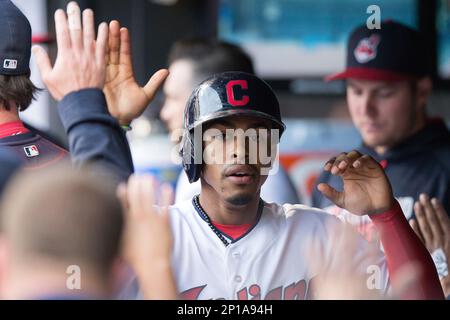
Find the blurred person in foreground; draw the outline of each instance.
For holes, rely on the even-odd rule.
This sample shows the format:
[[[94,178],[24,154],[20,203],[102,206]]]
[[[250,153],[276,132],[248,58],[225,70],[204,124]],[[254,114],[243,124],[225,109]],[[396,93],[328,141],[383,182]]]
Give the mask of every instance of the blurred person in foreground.
[[[155,201],[151,182],[148,177],[142,177],[143,184],[137,185],[131,178],[126,195],[127,199],[122,198],[124,208],[116,196],[116,185],[113,179],[108,179],[105,173],[100,181],[98,176],[87,170],[77,170],[68,166],[57,166],[35,172],[23,171],[15,177],[5,191],[0,212],[0,297],[4,299],[70,300],[75,299],[115,299],[126,281],[125,261],[137,271],[143,294],[145,299],[176,299],[176,292],[169,265],[161,263],[166,261],[166,253],[171,244],[170,234],[164,231],[169,227],[167,216],[148,212],[148,203]],[[162,191],[163,201],[159,202],[166,209],[172,195],[170,188]],[[23,193],[29,195],[24,199]],[[125,208],[125,216],[121,210]]]
[[[2,203],[0,224],[1,228],[0,239],[0,280],[2,297],[6,299],[90,299],[111,298],[115,290],[115,280],[118,270],[116,262],[119,252],[123,223],[122,209],[119,201],[115,196],[115,184],[104,176],[102,180],[86,171],[77,171],[65,166],[33,172],[24,171],[14,178],[5,191]]]

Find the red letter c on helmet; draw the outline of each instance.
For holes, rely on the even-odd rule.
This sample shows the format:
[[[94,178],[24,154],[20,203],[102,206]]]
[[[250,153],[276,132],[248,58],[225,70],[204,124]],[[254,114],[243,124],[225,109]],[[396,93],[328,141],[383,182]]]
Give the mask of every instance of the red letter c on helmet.
[[[248,104],[250,99],[248,95],[244,95],[243,94],[242,99],[238,100],[235,98],[234,92],[234,88],[238,86],[242,89],[248,89],[248,84],[247,80],[232,80],[227,83],[226,88],[228,102],[233,106],[243,106]]]

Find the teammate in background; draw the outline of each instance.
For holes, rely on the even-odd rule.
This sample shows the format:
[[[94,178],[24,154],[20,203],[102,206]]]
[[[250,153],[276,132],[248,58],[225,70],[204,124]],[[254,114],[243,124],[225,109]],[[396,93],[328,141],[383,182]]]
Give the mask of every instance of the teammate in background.
[[[240,71],[254,74],[253,64],[249,56],[237,46],[216,40],[210,39],[187,39],[176,42],[171,49],[169,56],[169,68],[170,74],[163,87],[165,97],[165,101],[160,114],[161,118],[166,124],[172,139],[178,142],[181,137],[176,135],[183,131],[183,115],[186,104],[193,89],[205,79],[213,75],[228,71]],[[261,190],[261,196],[266,202],[287,203],[301,203],[297,192],[291,180],[285,170],[280,165],[277,172],[268,176],[267,180]],[[179,202],[189,199],[200,193],[200,182],[190,184],[186,175],[182,172],[178,178],[175,202]]]
[[[427,116],[426,106],[433,87],[430,75],[428,47],[424,44],[424,40],[418,32],[397,22],[390,21],[381,23],[381,29],[368,30],[365,25],[354,30],[349,39],[347,51],[347,67],[345,71],[328,77],[328,81],[345,79],[347,84],[347,103],[354,124],[361,134],[363,142],[358,149],[361,153],[370,155],[382,165],[392,185],[394,194],[401,204],[407,219],[414,218],[413,206],[422,192],[441,201],[447,213],[450,214],[450,133],[442,119],[432,119]],[[325,171],[318,179],[318,183],[327,183],[338,189],[342,187],[341,180]],[[313,195],[313,206],[323,208],[333,204],[316,189]]]
[[[201,196],[171,207],[169,215],[174,239],[172,261],[177,288],[185,298],[272,299],[302,299],[313,294],[310,289],[311,280],[329,266],[332,255],[340,255],[340,251],[334,251],[332,235],[342,227],[341,223],[323,212],[302,206],[268,204],[260,199],[260,188],[267,176],[259,169],[270,168],[271,163],[263,163],[259,157],[255,164],[235,162],[248,159],[248,143],[234,143],[236,139],[225,133],[226,129],[278,129],[280,134],[284,131],[277,100],[271,89],[261,80],[249,74],[238,72],[219,74],[199,86],[192,95],[185,116],[186,131],[182,141],[184,166],[190,181],[202,180]],[[344,192],[339,192],[326,185],[320,185],[321,191],[339,205],[353,212],[370,215],[380,230],[390,272],[390,281],[395,284],[398,270],[412,262],[419,263],[422,272],[406,296],[425,299],[443,297],[431,258],[405,220],[398,203],[394,200],[389,183],[380,166],[372,159],[357,152],[352,152],[330,160],[324,169],[344,179]],[[89,27],[82,32],[78,9],[78,17],[69,13],[70,27],[61,12],[57,11],[58,58],[62,61],[71,56],[74,60],[71,64],[72,70],[81,80],[92,79],[96,81],[75,84],[58,80],[66,76],[58,61],[53,69],[46,56],[37,50],[38,65],[45,75],[46,85],[62,98],[61,107],[70,102],[73,113],[100,108],[103,102],[103,112],[107,113],[102,94],[104,70],[100,61],[105,53],[99,50],[97,59],[84,59],[86,53],[80,53],[81,39],[87,40],[93,32]],[[110,143],[110,148],[102,150],[104,157],[124,172],[129,170],[130,163],[120,154],[129,154],[128,144],[115,141],[118,137],[114,127],[106,127],[95,136],[97,144]],[[215,164],[196,164],[189,160],[204,146],[191,138],[200,125],[218,130],[205,143],[205,159],[214,159],[215,152],[226,146],[223,161]],[[386,262],[362,259],[369,245],[360,238],[361,256],[354,257],[362,262],[354,272],[366,272],[368,265],[378,265],[383,276],[381,290],[387,289]],[[312,249],[320,263],[309,265],[307,253]],[[257,142],[258,147],[268,147],[260,142],[266,135],[244,137]],[[93,124],[102,125],[101,121],[92,120]],[[79,55],[85,64],[81,67]],[[276,156],[269,147],[270,156]],[[147,210],[154,210],[150,204]]]
[[[432,198],[425,194],[421,194],[419,200],[415,204],[414,209],[416,214],[416,218],[409,221],[411,226],[431,254],[437,270],[445,296],[450,300],[450,278],[448,265],[448,261],[450,261],[450,219],[439,200]]]
[[[31,27],[28,20],[18,8],[9,0],[0,0],[0,55],[1,59],[0,64],[0,149],[7,150],[23,160],[25,166],[32,168],[40,168],[68,158],[67,151],[42,137],[34,131],[27,128],[19,118],[19,112],[27,109],[35,96],[37,89],[30,80],[30,70],[29,65],[31,50]]]
[[[115,281],[119,267],[117,263],[123,226],[123,218],[120,203],[115,196],[115,184],[105,176],[101,181],[93,174],[82,171],[76,171],[67,166],[42,169],[38,171],[24,171],[14,178],[5,191],[1,209],[0,274],[0,295],[5,299],[99,299],[111,298],[117,289]]]

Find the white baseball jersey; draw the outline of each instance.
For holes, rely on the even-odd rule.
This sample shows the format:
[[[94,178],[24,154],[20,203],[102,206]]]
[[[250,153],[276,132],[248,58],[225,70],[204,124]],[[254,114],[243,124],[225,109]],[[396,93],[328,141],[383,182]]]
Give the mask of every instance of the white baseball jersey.
[[[281,205],[265,203],[258,221],[244,236],[226,246],[202,217],[190,200],[173,206],[170,212],[170,216],[174,239],[173,268],[177,287],[184,299],[306,299],[310,280],[320,273],[332,263],[332,257],[340,252],[334,252],[332,232],[342,229],[342,222],[320,210],[300,205]],[[366,273],[369,266],[377,265],[381,273],[382,290],[386,290],[388,283],[387,267],[384,256],[381,252],[374,258],[365,258],[369,244],[358,235],[358,247],[360,254],[354,258],[361,262],[357,271]]]

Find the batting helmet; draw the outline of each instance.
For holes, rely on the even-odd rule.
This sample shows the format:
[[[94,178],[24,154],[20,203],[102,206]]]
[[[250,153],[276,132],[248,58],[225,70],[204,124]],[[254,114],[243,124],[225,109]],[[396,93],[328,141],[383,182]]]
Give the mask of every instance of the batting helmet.
[[[284,123],[282,122],[278,100],[270,87],[266,82],[251,74],[243,72],[236,72],[225,72],[211,77],[201,83],[192,93],[186,105],[184,117],[184,133],[181,144],[180,154],[182,158],[183,166],[190,182],[192,183],[198,180],[200,176],[203,149],[202,146],[202,136],[194,135],[194,129],[212,121],[223,118],[243,115],[266,119],[272,122],[274,128],[279,130],[280,138],[285,129]]]

